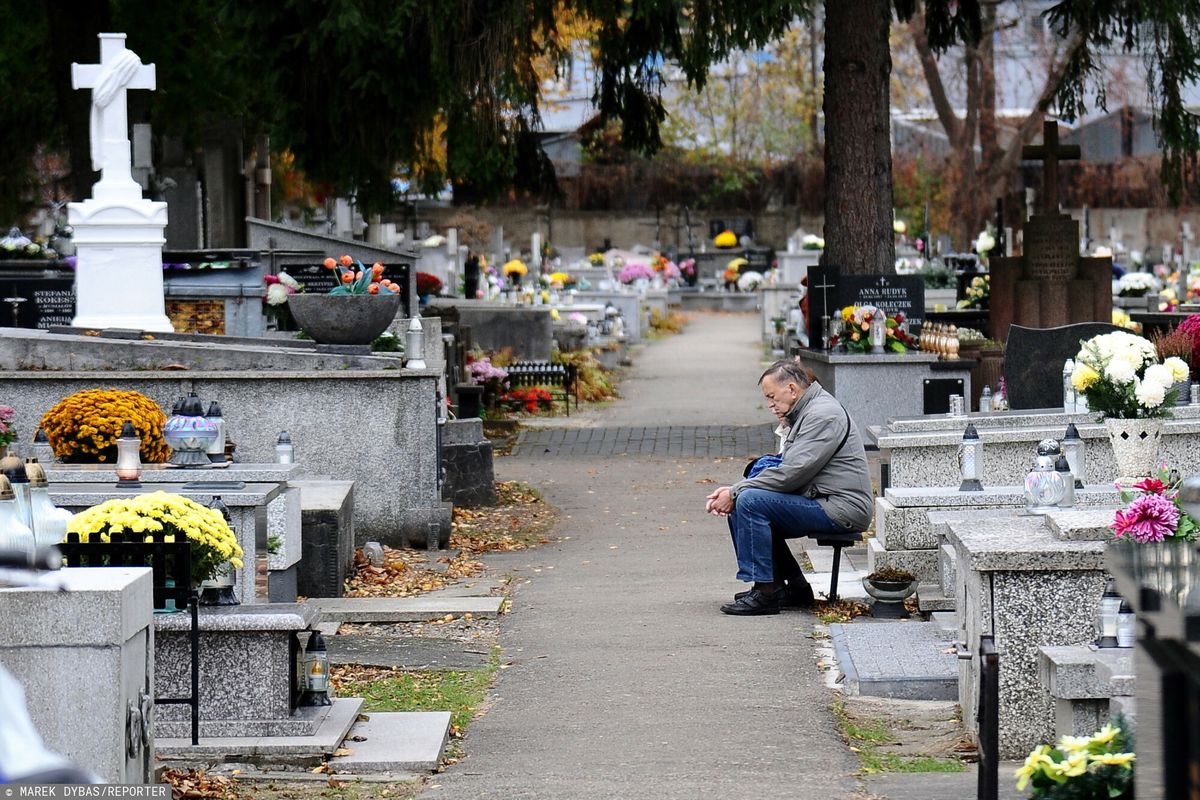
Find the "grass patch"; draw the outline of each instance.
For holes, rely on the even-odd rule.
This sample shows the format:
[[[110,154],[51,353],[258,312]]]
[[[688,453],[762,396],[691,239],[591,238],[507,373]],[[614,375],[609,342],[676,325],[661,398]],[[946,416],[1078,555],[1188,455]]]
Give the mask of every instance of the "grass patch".
[[[896,743],[896,737],[884,721],[878,720],[864,723],[853,720],[847,712],[843,698],[839,693],[831,704],[831,710],[838,724],[839,729],[851,749],[858,755],[862,771],[866,773],[892,772],[915,773],[956,773],[966,771],[959,759],[922,755],[902,755],[887,751],[886,746]]]
[[[464,671],[396,671],[349,667],[335,677],[338,695],[364,698],[363,712],[418,711],[450,711],[453,732],[457,737],[463,733],[482,704],[500,666],[500,648],[495,647],[487,666],[476,670]]]

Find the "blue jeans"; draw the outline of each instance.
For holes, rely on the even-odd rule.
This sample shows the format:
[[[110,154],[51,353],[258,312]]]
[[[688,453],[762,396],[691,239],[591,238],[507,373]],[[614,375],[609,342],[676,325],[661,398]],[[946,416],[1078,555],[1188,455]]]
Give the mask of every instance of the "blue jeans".
[[[737,497],[733,513],[727,518],[738,565],[737,580],[749,582],[770,583],[776,580],[774,558],[771,552],[777,536],[781,539],[838,532],[844,532],[845,528],[832,520],[815,500],[803,496],[752,488],[742,491]]]

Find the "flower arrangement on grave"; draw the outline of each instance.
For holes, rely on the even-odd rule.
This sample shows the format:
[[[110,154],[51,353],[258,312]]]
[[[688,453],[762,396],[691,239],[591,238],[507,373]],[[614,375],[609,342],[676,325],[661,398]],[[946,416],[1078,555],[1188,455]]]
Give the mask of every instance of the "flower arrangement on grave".
[[[513,276],[522,277],[528,273],[528,268],[525,263],[518,259],[512,259],[504,264],[502,270],[504,276],[509,277]]]
[[[681,275],[691,278],[695,273],[695,258],[688,258],[679,262],[678,267]]]
[[[1099,335],[1084,342],[1075,358],[1075,368],[1071,378],[1073,387],[1086,397],[1089,409],[1111,419],[1136,419],[1169,416],[1168,408],[1176,399],[1171,385],[1188,377],[1188,365],[1175,356],[1161,363],[1153,344],[1143,337],[1121,331]]]
[[[597,267],[605,266],[605,257],[603,253],[595,252],[588,255],[588,261],[590,265]]]
[[[738,237],[730,230],[724,230],[714,238],[714,246],[720,249],[727,249],[736,247],[738,243]]]
[[[439,294],[443,288],[443,283],[437,276],[427,272],[417,271],[415,275],[416,292],[418,297],[422,297]]]
[[[995,247],[996,242],[994,237],[989,228],[979,233],[974,243],[974,249],[981,258],[986,258],[989,252]]]
[[[1173,313],[1177,311],[1179,303],[1177,293],[1175,289],[1170,287],[1165,287],[1159,293],[1158,311],[1162,312]]]
[[[13,428],[13,423],[15,416],[15,410],[11,407],[4,405],[0,405],[0,447],[5,447],[13,442],[16,438],[16,434]]]
[[[1193,372],[1195,371],[1195,356],[1198,355],[1192,332],[1185,330],[1181,326],[1164,333],[1153,334],[1152,341],[1160,359],[1164,361],[1169,358],[1174,357],[1189,365]]]
[[[903,353],[916,346],[915,342],[903,328],[904,316],[900,314],[890,316],[877,307],[869,305],[849,306],[842,309],[843,332],[830,338],[830,348],[840,344],[845,345],[848,352],[865,353],[870,346],[870,327],[877,314],[885,314],[886,340],[884,348],[893,352]]]
[[[764,281],[764,277],[761,272],[753,271],[748,271],[741,274],[737,277],[736,284],[739,291],[746,292],[751,292],[756,290]]]
[[[1128,272],[1118,280],[1118,296],[1123,297],[1142,297],[1151,292],[1159,292],[1161,285],[1157,278],[1148,273],[1136,272]]]
[[[806,234],[802,239],[801,246],[803,250],[823,250],[825,246],[825,242],[823,238],[813,234]]]
[[[1112,311],[1111,320],[1112,324],[1131,331],[1135,333],[1141,333],[1142,329],[1141,324],[1133,321],[1128,313],[1122,309],[1114,307]]]
[[[1192,314],[1186,318],[1179,325],[1176,330],[1179,332],[1188,336],[1191,342],[1192,348],[1192,358],[1189,362],[1193,369],[1193,373],[1200,374],[1200,314]]]
[[[550,408],[552,401],[552,395],[545,389],[538,387],[516,387],[508,391],[502,398],[515,410],[523,410],[530,414],[535,413],[540,409]]]
[[[1157,475],[1144,478],[1129,489],[1117,486],[1123,503],[1127,504],[1126,509],[1116,511],[1111,527],[1117,538],[1127,537],[1138,543],[1157,542],[1166,540],[1185,541],[1195,541],[1200,525],[1184,509],[1179,498],[1179,490],[1182,479],[1179,472],[1160,464]]]
[[[385,295],[398,294],[401,287],[383,276],[384,268],[382,263],[376,263],[369,269],[364,266],[361,261],[356,261],[348,255],[343,255],[338,259],[326,258],[323,263],[325,268],[335,272],[338,283],[328,293],[332,295]]]
[[[990,274],[974,276],[965,291],[965,298],[957,302],[957,308],[962,309],[974,308],[987,310],[990,298]]]
[[[276,275],[264,275],[263,311],[266,316],[276,321],[277,327],[282,330],[294,329],[294,321],[287,301],[290,296],[303,290],[303,286],[284,271]]]
[[[482,355],[468,354],[467,359],[470,378],[473,383],[483,387],[483,402],[491,408],[502,395],[507,387],[508,370],[493,364],[490,356]]]
[[[550,288],[555,289],[562,289],[574,284],[574,281],[568,273],[560,271],[554,271],[548,276]]]
[[[1135,759],[1132,739],[1125,729],[1123,720],[1118,716],[1116,723],[1110,722],[1090,737],[1063,736],[1055,747],[1044,743],[1035,748],[1015,774],[1019,791],[1030,788],[1032,798],[1043,800],[1097,799],[1112,800],[1131,797],[1133,792],[1133,766]]]
[[[54,250],[44,246],[26,236],[18,228],[14,227],[0,240],[0,258],[13,259],[21,259],[56,258],[57,254]]]
[[[141,441],[140,458],[145,463],[161,463],[167,460],[171,452],[162,433],[167,417],[156,403],[138,392],[107,389],[92,389],[75,393],[64,398],[47,411],[40,422],[57,457],[65,462],[80,463],[116,463],[116,441],[126,421],[131,422]]]
[[[655,276],[654,270],[646,263],[636,261],[632,261],[622,267],[618,275],[618,280],[623,284],[632,284],[638,280],[652,281]]]
[[[208,508],[185,497],[161,491],[151,493],[109,500],[75,515],[68,524],[67,532],[78,534],[81,542],[96,540],[110,542],[113,534],[131,534],[164,533],[168,535],[167,541],[176,541],[175,537],[184,536],[191,544],[193,585],[212,577],[221,566],[228,562],[236,569],[241,569],[243,552],[234,533],[219,510]]]

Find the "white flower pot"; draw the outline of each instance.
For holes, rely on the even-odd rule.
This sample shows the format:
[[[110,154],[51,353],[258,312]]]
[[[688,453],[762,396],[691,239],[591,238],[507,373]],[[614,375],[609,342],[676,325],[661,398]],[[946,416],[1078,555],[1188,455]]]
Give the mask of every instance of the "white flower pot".
[[[1131,478],[1135,480],[1154,474],[1156,470],[1163,424],[1163,419],[1125,419],[1105,418],[1104,422],[1108,431],[1119,473],[1119,480],[1124,483]]]

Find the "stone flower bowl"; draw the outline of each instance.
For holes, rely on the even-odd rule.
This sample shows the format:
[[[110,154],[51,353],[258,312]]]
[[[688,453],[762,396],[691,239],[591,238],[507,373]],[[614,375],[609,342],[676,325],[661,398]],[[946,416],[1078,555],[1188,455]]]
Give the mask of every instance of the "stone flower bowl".
[[[288,296],[288,305],[298,326],[318,343],[336,345],[369,345],[384,331],[395,318],[400,308],[402,298],[399,294],[375,295],[340,295],[299,293]]]
[[[863,577],[862,581],[864,588],[868,594],[878,602],[889,603],[901,603],[916,590],[917,581],[886,581],[874,580]]]

